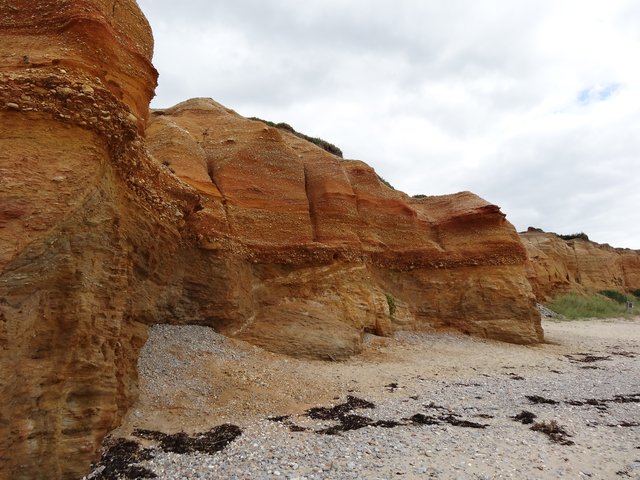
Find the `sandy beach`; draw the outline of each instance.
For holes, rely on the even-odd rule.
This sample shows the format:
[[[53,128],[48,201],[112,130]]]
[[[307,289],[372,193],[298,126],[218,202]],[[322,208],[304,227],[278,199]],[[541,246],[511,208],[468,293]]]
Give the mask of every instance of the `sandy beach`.
[[[519,346],[449,333],[430,334],[399,332],[394,338],[367,337],[365,352],[345,362],[335,362],[295,359],[266,352],[249,344],[228,339],[204,327],[154,326],[139,361],[140,397],[120,428],[112,433],[111,439],[130,438],[146,449],[135,464],[160,478],[253,478],[326,479],[450,478],[463,479],[640,478],[640,319],[628,320],[543,321],[546,343],[535,346]],[[163,444],[146,432],[198,434],[223,424],[236,425],[242,433],[217,453],[162,451]],[[100,478],[102,467],[91,478]]]

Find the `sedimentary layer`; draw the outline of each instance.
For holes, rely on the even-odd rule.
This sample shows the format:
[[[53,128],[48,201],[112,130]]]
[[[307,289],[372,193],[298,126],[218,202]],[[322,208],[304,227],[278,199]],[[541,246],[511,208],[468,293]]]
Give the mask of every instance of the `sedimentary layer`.
[[[411,329],[455,328],[476,335],[521,343],[538,342],[542,337],[533,297],[524,273],[526,254],[517,234],[497,207],[468,192],[436,197],[412,198],[383,184],[372,168],[360,161],[342,160],[288,132],[243,117],[209,99],[194,99],[162,111],[153,111],[147,130],[147,146],[154,159],[200,193],[201,208],[189,217],[194,248],[198,256],[196,271],[215,262],[216,275],[198,273],[185,284],[190,286],[175,322],[214,324],[221,331],[285,353],[338,359],[359,352],[363,330],[386,335],[398,328]]]
[[[147,158],[142,138],[157,75],[151,64],[152,37],[147,23],[134,1],[14,1],[0,3],[0,406],[0,478],[78,478],[95,457],[104,435],[118,423],[136,394],[135,366],[138,351],[145,340],[146,328],[141,322],[153,320],[154,288],[164,283],[156,264],[167,265],[166,256],[180,244],[178,212],[187,212],[192,205],[189,190],[170,178],[171,188],[162,187],[166,174]]]
[[[559,294],[571,291],[586,293],[592,293],[603,290],[615,290],[623,292],[631,292],[640,290],[640,251],[613,247],[606,244],[600,244],[578,237],[566,240],[553,233],[549,233],[531,227],[527,232],[521,233],[521,238],[527,249],[530,260],[528,268],[528,278],[537,296],[541,301],[549,299]]]

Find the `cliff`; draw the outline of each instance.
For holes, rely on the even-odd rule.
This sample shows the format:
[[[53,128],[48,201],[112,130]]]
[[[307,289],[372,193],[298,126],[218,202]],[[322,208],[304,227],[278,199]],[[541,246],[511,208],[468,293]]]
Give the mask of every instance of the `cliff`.
[[[136,395],[136,358],[152,323],[201,324],[279,352],[328,359],[340,359],[360,351],[363,331],[387,336],[397,329],[426,330],[452,328],[475,335],[522,344],[543,340],[534,297],[525,273],[526,252],[519,238],[498,208],[470,193],[415,199],[382,185],[372,168],[359,161],[343,161],[294,135],[242,117],[210,100],[193,100],[149,116],[148,105],[156,83],[150,29],[134,1],[70,0],[31,2],[0,2],[0,406],[0,478],[78,478],[96,456],[103,436],[118,423]]]
[[[149,278],[157,263],[167,264],[166,253],[178,248],[180,237],[176,211],[189,209],[189,192],[175,181],[163,185],[164,172],[147,158],[142,139],[150,102],[156,83],[156,73],[151,64],[152,40],[149,26],[134,1],[14,1],[0,3],[0,406],[0,478],[77,478],[95,457],[103,436],[117,424],[135,396],[135,372],[137,352],[146,339],[146,327],[140,322],[153,320],[155,287],[165,282],[158,277]],[[167,245],[160,251],[157,241]]]
[[[571,291],[592,293],[606,289],[630,292],[640,289],[640,251],[628,249],[614,248],[605,244],[600,244],[581,238],[565,240],[553,233],[547,233],[538,229],[531,228],[526,232],[521,233],[521,238],[526,248],[530,259],[527,275],[536,295],[541,301],[548,300],[556,295]]]
[[[207,323],[226,333],[283,353],[339,359],[360,351],[362,331],[390,334],[396,328],[413,329],[455,328],[472,334],[519,343],[537,342],[542,338],[539,322],[523,269],[526,255],[517,235],[497,207],[467,192],[446,196],[415,199],[382,184],[371,167],[359,161],[344,161],[292,134],[240,116],[211,100],[194,99],[167,110],[154,112],[148,126],[147,145],[153,158],[199,192],[202,207],[188,219],[198,257],[197,268],[184,283],[189,286],[178,314],[170,322]],[[199,271],[215,263],[215,274]]]

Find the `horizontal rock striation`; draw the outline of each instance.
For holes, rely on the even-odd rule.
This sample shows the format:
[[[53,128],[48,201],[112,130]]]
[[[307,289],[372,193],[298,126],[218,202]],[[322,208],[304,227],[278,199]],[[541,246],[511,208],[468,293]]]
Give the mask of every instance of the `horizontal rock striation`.
[[[628,249],[614,248],[605,244],[600,244],[581,238],[565,240],[553,233],[547,233],[539,229],[531,228],[526,232],[521,233],[521,239],[526,247],[530,260],[528,271],[528,277],[539,300],[547,300],[558,294],[574,291],[588,293],[609,289],[628,292],[640,290],[640,251]]]
[[[526,252],[518,236],[499,209],[470,193],[415,199],[382,184],[372,168],[359,161],[344,161],[296,136],[240,116],[210,100],[196,99],[150,115],[148,109],[157,75],[150,61],[153,47],[149,26],[133,0],[66,0],[31,2],[16,0],[0,3],[0,406],[0,478],[79,478],[95,458],[104,435],[118,423],[136,396],[136,361],[150,323],[203,324],[281,353],[339,360],[360,351],[364,331],[387,336],[397,329],[429,330],[451,328],[475,335],[518,343],[536,343],[543,338],[533,294],[525,274]]]
[[[520,343],[532,343],[543,339],[534,299],[525,275],[526,253],[516,233],[497,207],[468,192],[436,197],[412,198],[383,184],[372,168],[360,161],[342,160],[289,133],[243,117],[209,99],[195,99],[152,114],[147,130],[147,146],[154,159],[200,193],[202,207],[187,219],[193,238],[194,258],[187,260],[199,270],[215,264],[215,275],[199,272],[188,281],[179,314],[171,321],[214,325],[219,330],[282,353],[328,358],[343,358],[360,351],[363,330],[387,335],[397,328],[421,330],[453,328],[475,335]]]

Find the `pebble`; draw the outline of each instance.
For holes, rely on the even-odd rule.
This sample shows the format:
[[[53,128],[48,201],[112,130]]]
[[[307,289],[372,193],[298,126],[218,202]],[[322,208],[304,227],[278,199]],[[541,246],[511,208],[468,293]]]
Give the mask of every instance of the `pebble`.
[[[57,87],[56,90],[57,93],[63,96],[68,96],[74,93],[74,90],[68,87]]]

